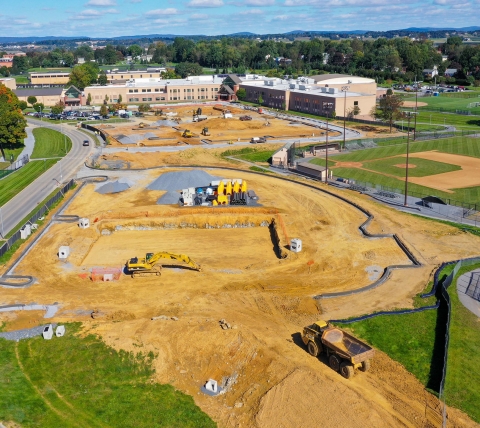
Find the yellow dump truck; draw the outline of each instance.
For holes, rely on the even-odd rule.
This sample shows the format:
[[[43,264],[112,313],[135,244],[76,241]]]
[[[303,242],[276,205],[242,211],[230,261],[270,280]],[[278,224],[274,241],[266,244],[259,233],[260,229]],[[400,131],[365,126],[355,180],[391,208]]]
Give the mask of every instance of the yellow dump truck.
[[[307,347],[309,353],[315,357],[319,356],[322,352],[326,354],[330,367],[335,371],[339,372],[344,377],[348,379],[353,376],[356,368],[365,372],[370,368],[370,361],[373,357],[375,351],[368,345],[340,329],[332,326],[323,320],[320,320],[309,326],[303,328],[302,340]]]

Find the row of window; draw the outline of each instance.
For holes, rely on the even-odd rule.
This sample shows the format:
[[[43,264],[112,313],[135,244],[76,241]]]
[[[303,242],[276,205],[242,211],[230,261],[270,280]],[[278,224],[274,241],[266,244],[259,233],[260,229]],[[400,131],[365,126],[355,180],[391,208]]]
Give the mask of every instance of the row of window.
[[[108,75],[106,76],[112,80],[119,78],[118,77],[118,75]],[[130,78],[143,78],[143,75],[137,76],[139,75],[130,75]],[[155,77],[160,77],[161,75],[159,72]],[[120,79],[124,79],[124,76],[122,75],[121,74]],[[151,78],[153,78],[154,77],[151,73],[149,76]],[[128,76],[125,76],[125,78],[128,78]]]

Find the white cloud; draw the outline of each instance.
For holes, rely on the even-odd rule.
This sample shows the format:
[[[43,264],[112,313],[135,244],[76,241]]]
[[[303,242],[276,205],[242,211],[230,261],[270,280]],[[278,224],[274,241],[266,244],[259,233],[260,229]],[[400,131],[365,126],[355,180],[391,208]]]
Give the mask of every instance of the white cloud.
[[[205,14],[193,14],[189,16],[191,17],[189,18],[199,20],[205,20],[209,18],[209,15]]]
[[[177,9],[175,8],[168,8],[164,9],[157,9],[149,11],[145,13],[145,16],[150,17],[162,16],[169,15],[175,15],[179,13]]]
[[[141,0],[130,0],[130,3],[134,4],[136,3],[140,3],[143,1]]]
[[[247,9],[247,10],[240,12],[239,11],[239,15],[256,15],[263,14],[263,11],[259,9]]]
[[[211,8],[220,7],[224,5],[223,0],[191,0],[187,5],[187,6],[195,8]]]
[[[99,18],[107,14],[119,14],[119,11],[115,9],[100,10],[92,9],[86,9],[77,14],[73,14],[73,19],[78,20],[85,20],[90,19]]]
[[[116,6],[117,4],[115,0],[90,0],[84,5],[87,6],[106,7]]]
[[[241,5],[253,6],[260,7],[271,6],[275,4],[275,0],[247,0]]]
[[[272,18],[272,21],[278,20],[282,21],[285,20],[286,20],[290,17],[287,15],[277,15]]]
[[[13,22],[17,25],[29,25],[31,24],[30,21],[29,21],[25,19],[15,19]]]

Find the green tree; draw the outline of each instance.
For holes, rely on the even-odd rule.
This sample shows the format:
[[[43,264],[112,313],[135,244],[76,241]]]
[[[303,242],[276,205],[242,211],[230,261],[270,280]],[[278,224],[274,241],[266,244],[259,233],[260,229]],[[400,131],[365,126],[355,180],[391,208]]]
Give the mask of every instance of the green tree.
[[[16,144],[23,143],[23,139],[27,137],[25,130],[27,123],[21,111],[18,98],[11,90],[2,84],[0,84],[0,150],[1,154],[5,160],[4,146],[7,144],[11,145]]]
[[[246,90],[243,88],[241,88],[237,90],[236,95],[239,100],[245,100],[247,96]]]
[[[183,62],[178,64],[177,64],[175,68],[175,73],[183,78],[185,78],[188,76],[192,76],[201,75],[203,72],[203,67],[202,67],[197,63]]]
[[[102,105],[100,109],[100,114],[103,116],[107,116],[108,114],[108,109],[106,105]]]
[[[26,101],[19,101],[19,107],[23,112],[28,106],[28,105]]]
[[[119,94],[117,103],[118,102],[120,105],[122,103],[123,99],[122,95],[120,94]]]
[[[132,57],[133,61],[134,60],[138,58],[142,55],[143,51],[143,50],[139,45],[135,44],[128,47],[128,52]]]
[[[99,70],[98,64],[89,62],[84,64],[75,66],[72,70],[70,74],[70,79],[67,85],[72,85],[76,87],[81,90],[90,85],[96,83]]]
[[[151,108],[149,104],[140,104],[138,107],[138,111],[141,112],[148,112],[150,109]]]
[[[59,101],[59,102],[54,105],[56,106],[51,107],[51,112],[54,114],[61,114],[64,110],[65,106],[63,102],[61,101]]]
[[[259,95],[258,99],[258,103],[259,105],[263,105],[264,100],[262,96],[263,95]]]
[[[394,121],[401,119],[403,117],[403,113],[401,110],[402,104],[403,106],[403,101],[401,97],[393,94],[391,90],[388,90],[385,97],[380,99],[379,103],[378,108],[372,108],[371,115],[378,119],[382,120],[389,123],[390,129],[391,133]]]
[[[33,106],[36,102],[37,104],[37,98],[34,96],[30,96],[27,98],[27,102],[31,105]]]
[[[91,105],[92,97],[90,93],[88,93],[86,103],[87,105]]]
[[[101,71],[98,78],[98,84],[102,86],[106,86],[108,83],[108,81],[106,73],[103,71]]]
[[[42,103],[36,103],[33,105],[33,109],[34,108],[36,112],[40,112],[44,111],[44,104]]]

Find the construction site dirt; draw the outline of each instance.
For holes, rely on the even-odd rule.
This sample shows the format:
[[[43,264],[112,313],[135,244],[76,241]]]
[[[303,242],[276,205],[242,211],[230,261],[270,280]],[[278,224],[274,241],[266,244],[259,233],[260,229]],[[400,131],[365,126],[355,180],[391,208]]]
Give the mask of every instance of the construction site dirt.
[[[82,321],[86,332],[96,332],[109,346],[130,351],[155,352],[156,381],[169,384],[193,396],[196,403],[222,427],[328,427],[332,426],[385,427],[438,427],[438,400],[401,366],[378,350],[369,372],[347,380],[331,370],[324,360],[311,357],[302,345],[300,336],[303,326],[319,319],[338,319],[380,310],[412,306],[412,297],[425,287],[434,268],[443,261],[474,255],[480,239],[451,227],[397,212],[356,193],[340,193],[376,215],[368,230],[373,233],[396,233],[424,265],[420,268],[395,271],[386,283],[373,290],[354,296],[321,300],[313,300],[312,295],[359,288],[371,283],[371,267],[381,271],[390,264],[412,264],[392,238],[368,239],[357,228],[367,219],[361,212],[331,195],[272,177],[237,171],[207,170],[212,176],[244,179],[260,198],[262,207],[180,207],[155,203],[166,192],[146,189],[160,174],[179,169],[121,172],[115,179],[128,177],[132,187],[120,193],[102,194],[95,191],[99,184],[86,184],[64,212],[90,218],[91,227],[83,230],[74,224],[54,224],[16,268],[16,273],[36,276],[38,282],[25,290],[1,289],[4,304],[27,301],[45,304],[59,301],[60,307],[52,322]],[[163,267],[161,276],[134,278],[124,274],[119,281],[95,282],[88,279],[91,267],[123,267],[128,258],[156,251],[180,252],[188,255],[202,266],[201,272],[179,266]],[[274,219],[283,247],[293,238],[302,238],[304,251],[278,259],[268,226]],[[214,397],[202,394],[199,389],[210,378],[220,381],[229,379],[227,393]],[[478,426],[459,410],[448,408],[449,425],[460,427]],[[0,321],[7,321],[7,329],[37,325],[38,316],[16,321],[12,313],[0,316]],[[71,254],[66,262],[58,261],[57,252],[61,245],[69,245]],[[223,329],[218,322],[224,318],[232,328]]]
[[[192,122],[193,112],[197,107],[192,106],[172,107],[165,109],[162,116],[149,116],[134,119],[133,122],[113,124],[103,130],[109,137],[109,141],[112,146],[125,145],[158,146],[171,146],[183,142],[193,146],[203,144],[202,139],[208,139],[209,144],[222,143],[233,141],[249,141],[254,137],[266,137],[271,139],[290,138],[325,137],[326,130],[306,125],[294,121],[284,120],[251,112],[252,120],[248,121],[242,121],[238,119],[244,114],[244,110],[233,107],[228,107],[234,117],[225,119],[222,112],[209,105],[201,105],[202,113],[207,119],[200,122]],[[187,138],[183,137],[183,133],[187,128],[193,136]],[[328,131],[331,137],[341,135],[335,131]],[[201,133],[206,126],[209,135]]]

